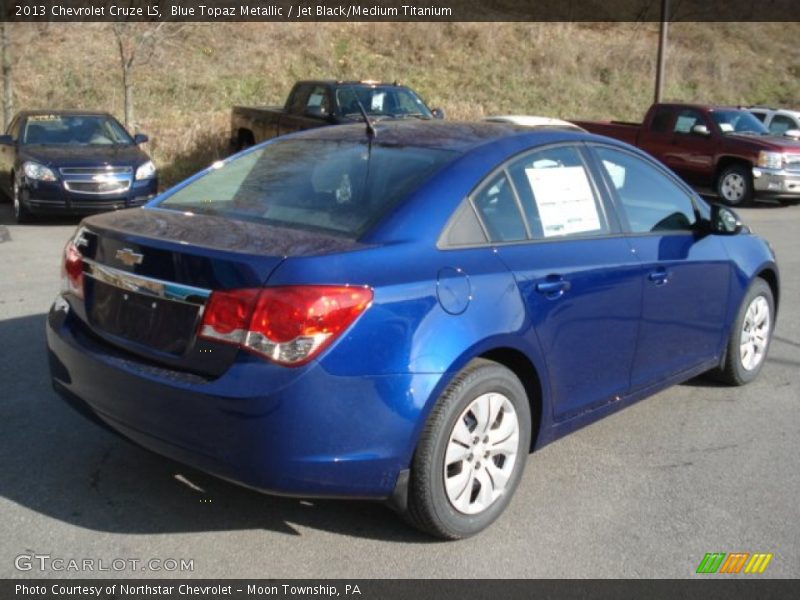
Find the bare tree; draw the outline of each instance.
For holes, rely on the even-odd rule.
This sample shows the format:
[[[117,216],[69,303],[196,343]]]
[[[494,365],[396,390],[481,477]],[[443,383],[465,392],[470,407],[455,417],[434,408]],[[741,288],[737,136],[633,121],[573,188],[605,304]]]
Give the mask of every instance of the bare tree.
[[[14,108],[13,103],[13,72],[11,56],[11,46],[10,39],[9,24],[3,19],[0,23],[0,68],[2,71],[3,93],[2,105],[3,113],[3,131],[5,131],[13,117]]]
[[[154,23],[150,22],[116,22],[111,24],[111,29],[115,38],[119,57],[121,77],[124,97],[124,119],[126,128],[131,128],[135,125],[134,108],[134,72],[136,68],[145,65],[151,60],[158,49],[167,41],[175,38],[183,29],[181,24],[163,22]]]

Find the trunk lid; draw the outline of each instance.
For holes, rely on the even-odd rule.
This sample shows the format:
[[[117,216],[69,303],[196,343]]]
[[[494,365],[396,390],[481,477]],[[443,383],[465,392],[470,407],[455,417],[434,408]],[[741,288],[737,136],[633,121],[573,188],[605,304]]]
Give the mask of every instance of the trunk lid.
[[[159,209],[132,209],[89,217],[84,222],[73,240],[84,259],[84,302],[72,300],[73,307],[90,335],[160,365],[213,377],[221,375],[235,359],[239,349],[235,346],[199,339],[196,334],[208,296],[215,290],[262,287],[280,263],[287,257],[343,251],[359,245],[354,240],[214,216]]]

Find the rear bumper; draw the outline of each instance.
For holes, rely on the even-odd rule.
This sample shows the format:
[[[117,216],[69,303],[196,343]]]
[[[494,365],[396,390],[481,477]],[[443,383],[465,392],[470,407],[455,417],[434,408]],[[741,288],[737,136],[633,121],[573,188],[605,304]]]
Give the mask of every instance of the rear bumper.
[[[156,196],[158,184],[157,179],[136,181],[124,194],[85,194],[69,191],[64,188],[61,182],[24,182],[20,190],[21,200],[29,211],[36,214],[89,214],[106,211],[143,206]]]
[[[753,177],[754,189],[757,195],[764,196],[770,196],[800,198],[800,172],[796,172],[783,170],[760,168],[757,167],[753,169]]]
[[[281,368],[250,356],[236,362],[221,378],[209,380],[143,363],[93,339],[58,301],[48,316],[47,341],[52,381],[56,390],[75,407],[145,448],[225,479],[267,492],[287,495],[374,498],[388,498],[393,492],[400,472],[409,466],[426,401],[442,376],[437,374],[340,377],[327,372],[318,362],[296,369]]]

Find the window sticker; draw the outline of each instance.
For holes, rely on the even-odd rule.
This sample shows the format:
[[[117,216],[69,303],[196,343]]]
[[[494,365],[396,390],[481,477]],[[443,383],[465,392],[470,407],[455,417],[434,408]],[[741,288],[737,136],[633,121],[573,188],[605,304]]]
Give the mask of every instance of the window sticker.
[[[549,237],[601,230],[600,218],[591,188],[583,166],[574,167],[542,168],[526,168],[525,172],[538,209],[544,236]]]
[[[732,124],[728,123],[718,123],[718,125],[721,131],[725,133],[732,132],[734,131],[734,127]]]
[[[692,115],[679,115],[677,119],[674,131],[680,133],[687,133],[691,132],[692,127],[697,123],[696,117]]]
[[[615,188],[619,190],[623,188],[625,184],[626,169],[622,166],[607,160],[602,160],[603,164]]]
[[[371,110],[376,111],[383,111],[384,102],[386,94],[384,93],[377,93],[372,95],[371,102]]]
[[[314,93],[309,96],[307,103],[307,107],[317,107],[322,105],[323,98],[323,94],[318,93]]]
[[[62,119],[57,115],[28,115],[28,121],[54,121]]]

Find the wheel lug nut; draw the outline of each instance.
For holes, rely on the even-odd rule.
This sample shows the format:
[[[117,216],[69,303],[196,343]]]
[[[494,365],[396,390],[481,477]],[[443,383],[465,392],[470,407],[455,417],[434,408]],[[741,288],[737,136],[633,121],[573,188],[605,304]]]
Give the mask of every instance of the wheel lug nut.
[[[473,460],[474,456],[473,454],[469,454],[467,458],[467,461],[470,462]]]
[[[488,435],[484,437],[483,441],[484,443],[488,443],[489,441],[489,437]]]
[[[476,435],[473,439],[473,444],[477,444],[479,441],[479,437],[477,436]]]
[[[481,467],[481,463],[480,462],[476,462],[475,468],[478,469],[482,468]]]

